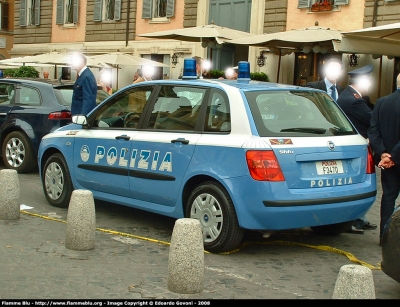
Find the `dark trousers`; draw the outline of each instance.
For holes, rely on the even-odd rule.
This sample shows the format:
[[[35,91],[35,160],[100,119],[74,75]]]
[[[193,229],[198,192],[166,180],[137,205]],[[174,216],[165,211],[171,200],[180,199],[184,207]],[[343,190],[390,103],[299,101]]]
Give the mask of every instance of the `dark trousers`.
[[[394,211],[395,205],[396,200],[399,195],[400,191],[400,166],[397,165],[390,168],[381,171],[381,176],[382,194],[380,216],[381,216],[380,221],[380,237],[382,234],[385,226]]]

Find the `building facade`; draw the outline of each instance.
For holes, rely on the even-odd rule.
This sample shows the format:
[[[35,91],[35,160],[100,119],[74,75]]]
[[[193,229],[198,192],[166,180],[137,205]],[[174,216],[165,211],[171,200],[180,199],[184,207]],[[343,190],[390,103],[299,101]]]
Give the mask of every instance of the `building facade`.
[[[119,51],[124,52],[169,64],[170,68],[159,68],[156,77],[178,78],[182,70],[183,58],[195,56],[207,58],[212,51],[213,68],[222,70],[229,66],[236,66],[238,61],[245,60],[250,62],[251,70],[255,72],[261,71],[266,73],[271,81],[292,84],[300,84],[310,80],[316,80],[323,77],[320,72],[324,62],[330,56],[342,57],[346,72],[355,68],[348,65],[348,54],[339,54],[331,50],[324,54],[303,54],[302,50],[280,57],[273,53],[266,53],[265,65],[260,68],[257,64],[257,58],[262,50],[267,48],[228,44],[219,49],[202,48],[201,44],[197,43],[139,37],[138,34],[203,25],[211,23],[255,34],[272,33],[314,26],[317,21],[319,26],[343,31],[347,31],[397,22],[400,11],[400,0],[394,0],[216,0],[14,0],[7,1],[9,8],[10,30],[0,32],[0,49],[2,37],[7,46],[0,54],[5,58],[57,51],[64,52],[78,50],[90,55]],[[370,96],[373,100],[392,91],[394,76],[399,70],[398,59],[385,56],[374,58],[370,55],[361,55],[357,57],[359,67],[370,63],[374,64],[373,78],[377,81]],[[119,87],[130,84],[136,67],[121,67],[119,74]],[[181,54],[176,65],[171,65],[171,57],[174,53]],[[343,86],[347,86],[347,79],[345,74],[341,81]],[[277,77],[278,65],[280,73]],[[113,73],[115,79],[116,69]]]
[[[6,59],[11,57],[10,51],[14,44],[14,0],[7,1],[0,1],[0,59]]]

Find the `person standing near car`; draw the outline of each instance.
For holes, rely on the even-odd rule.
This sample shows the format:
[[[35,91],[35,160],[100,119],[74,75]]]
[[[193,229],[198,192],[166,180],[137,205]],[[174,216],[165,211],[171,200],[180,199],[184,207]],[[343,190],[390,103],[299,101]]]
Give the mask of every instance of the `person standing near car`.
[[[314,82],[310,82],[306,84],[306,87],[316,88],[324,91],[328,93],[331,98],[336,102],[338,97],[343,92],[344,88],[337,83],[337,79],[338,80],[342,73],[342,61],[337,58],[330,58],[327,62],[325,66],[325,76],[323,80],[318,81]]]
[[[395,208],[395,204],[400,192],[400,73],[397,77],[397,89],[391,94],[378,99],[373,110],[369,129],[368,130],[368,136],[374,155],[375,164],[381,168],[381,180],[382,192],[380,212],[380,246],[382,242],[382,234],[387,223]]]
[[[367,130],[369,126],[372,113],[371,109],[368,105],[367,100],[362,96],[367,94],[371,84],[370,75],[373,69],[373,65],[370,64],[361,68],[348,72],[350,77],[348,86],[339,96],[337,102],[338,104],[349,118],[361,135],[367,139]]]
[[[149,65],[145,65],[141,71],[141,73],[140,77],[136,79],[133,83],[137,83],[147,81],[151,81],[155,71],[154,67]]]
[[[77,72],[77,78],[75,82],[73,87],[73,91],[71,107],[71,115],[83,114],[85,115],[89,113],[96,105],[97,87],[97,82],[95,77],[91,70],[86,66],[87,62],[87,59],[85,55],[79,52],[77,52],[72,55],[71,60],[71,68]]]
[[[368,100],[362,96],[367,94],[371,84],[370,75],[373,69],[373,65],[371,64],[349,72],[348,73],[350,77],[348,86],[339,96],[337,103],[342,109],[361,135],[368,140],[367,131],[370,125],[372,110],[368,105]],[[365,216],[356,220],[354,226],[356,229],[363,230],[369,230],[376,229],[377,225],[369,223]],[[349,232],[356,232],[353,228]]]

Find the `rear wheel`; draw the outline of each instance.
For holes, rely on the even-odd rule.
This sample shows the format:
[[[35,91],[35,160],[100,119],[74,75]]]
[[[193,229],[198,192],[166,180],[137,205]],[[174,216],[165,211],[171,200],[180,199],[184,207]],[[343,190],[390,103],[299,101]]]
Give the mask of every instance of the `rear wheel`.
[[[27,136],[23,133],[19,131],[14,131],[7,135],[4,140],[2,147],[2,156],[5,167],[9,169],[13,169],[20,173],[28,173],[34,171],[37,167],[37,160],[33,153],[31,144]]]
[[[43,171],[42,178],[42,182],[43,190],[45,194],[47,200],[51,205],[56,207],[67,208],[69,205],[70,199],[73,191],[73,187],[68,167],[66,162],[64,158],[61,154],[57,153],[49,157],[46,162]]]
[[[326,235],[337,235],[346,231],[349,230],[354,223],[354,221],[349,221],[347,222],[346,222],[334,224],[319,226],[310,227],[313,231],[319,234]]]
[[[215,182],[204,182],[195,188],[189,197],[186,209],[186,217],[199,220],[202,227],[203,240],[205,249],[211,252],[223,252],[230,251],[237,247],[242,240],[245,231],[239,226],[235,210],[230,196],[220,184]]]

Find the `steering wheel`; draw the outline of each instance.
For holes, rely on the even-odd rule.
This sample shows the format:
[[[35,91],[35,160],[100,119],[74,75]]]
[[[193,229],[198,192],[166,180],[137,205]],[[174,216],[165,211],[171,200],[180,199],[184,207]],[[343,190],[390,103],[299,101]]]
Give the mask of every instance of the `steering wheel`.
[[[131,128],[135,128],[137,125],[139,121],[140,117],[141,114],[136,112],[131,112],[127,114],[124,119],[124,127]]]

